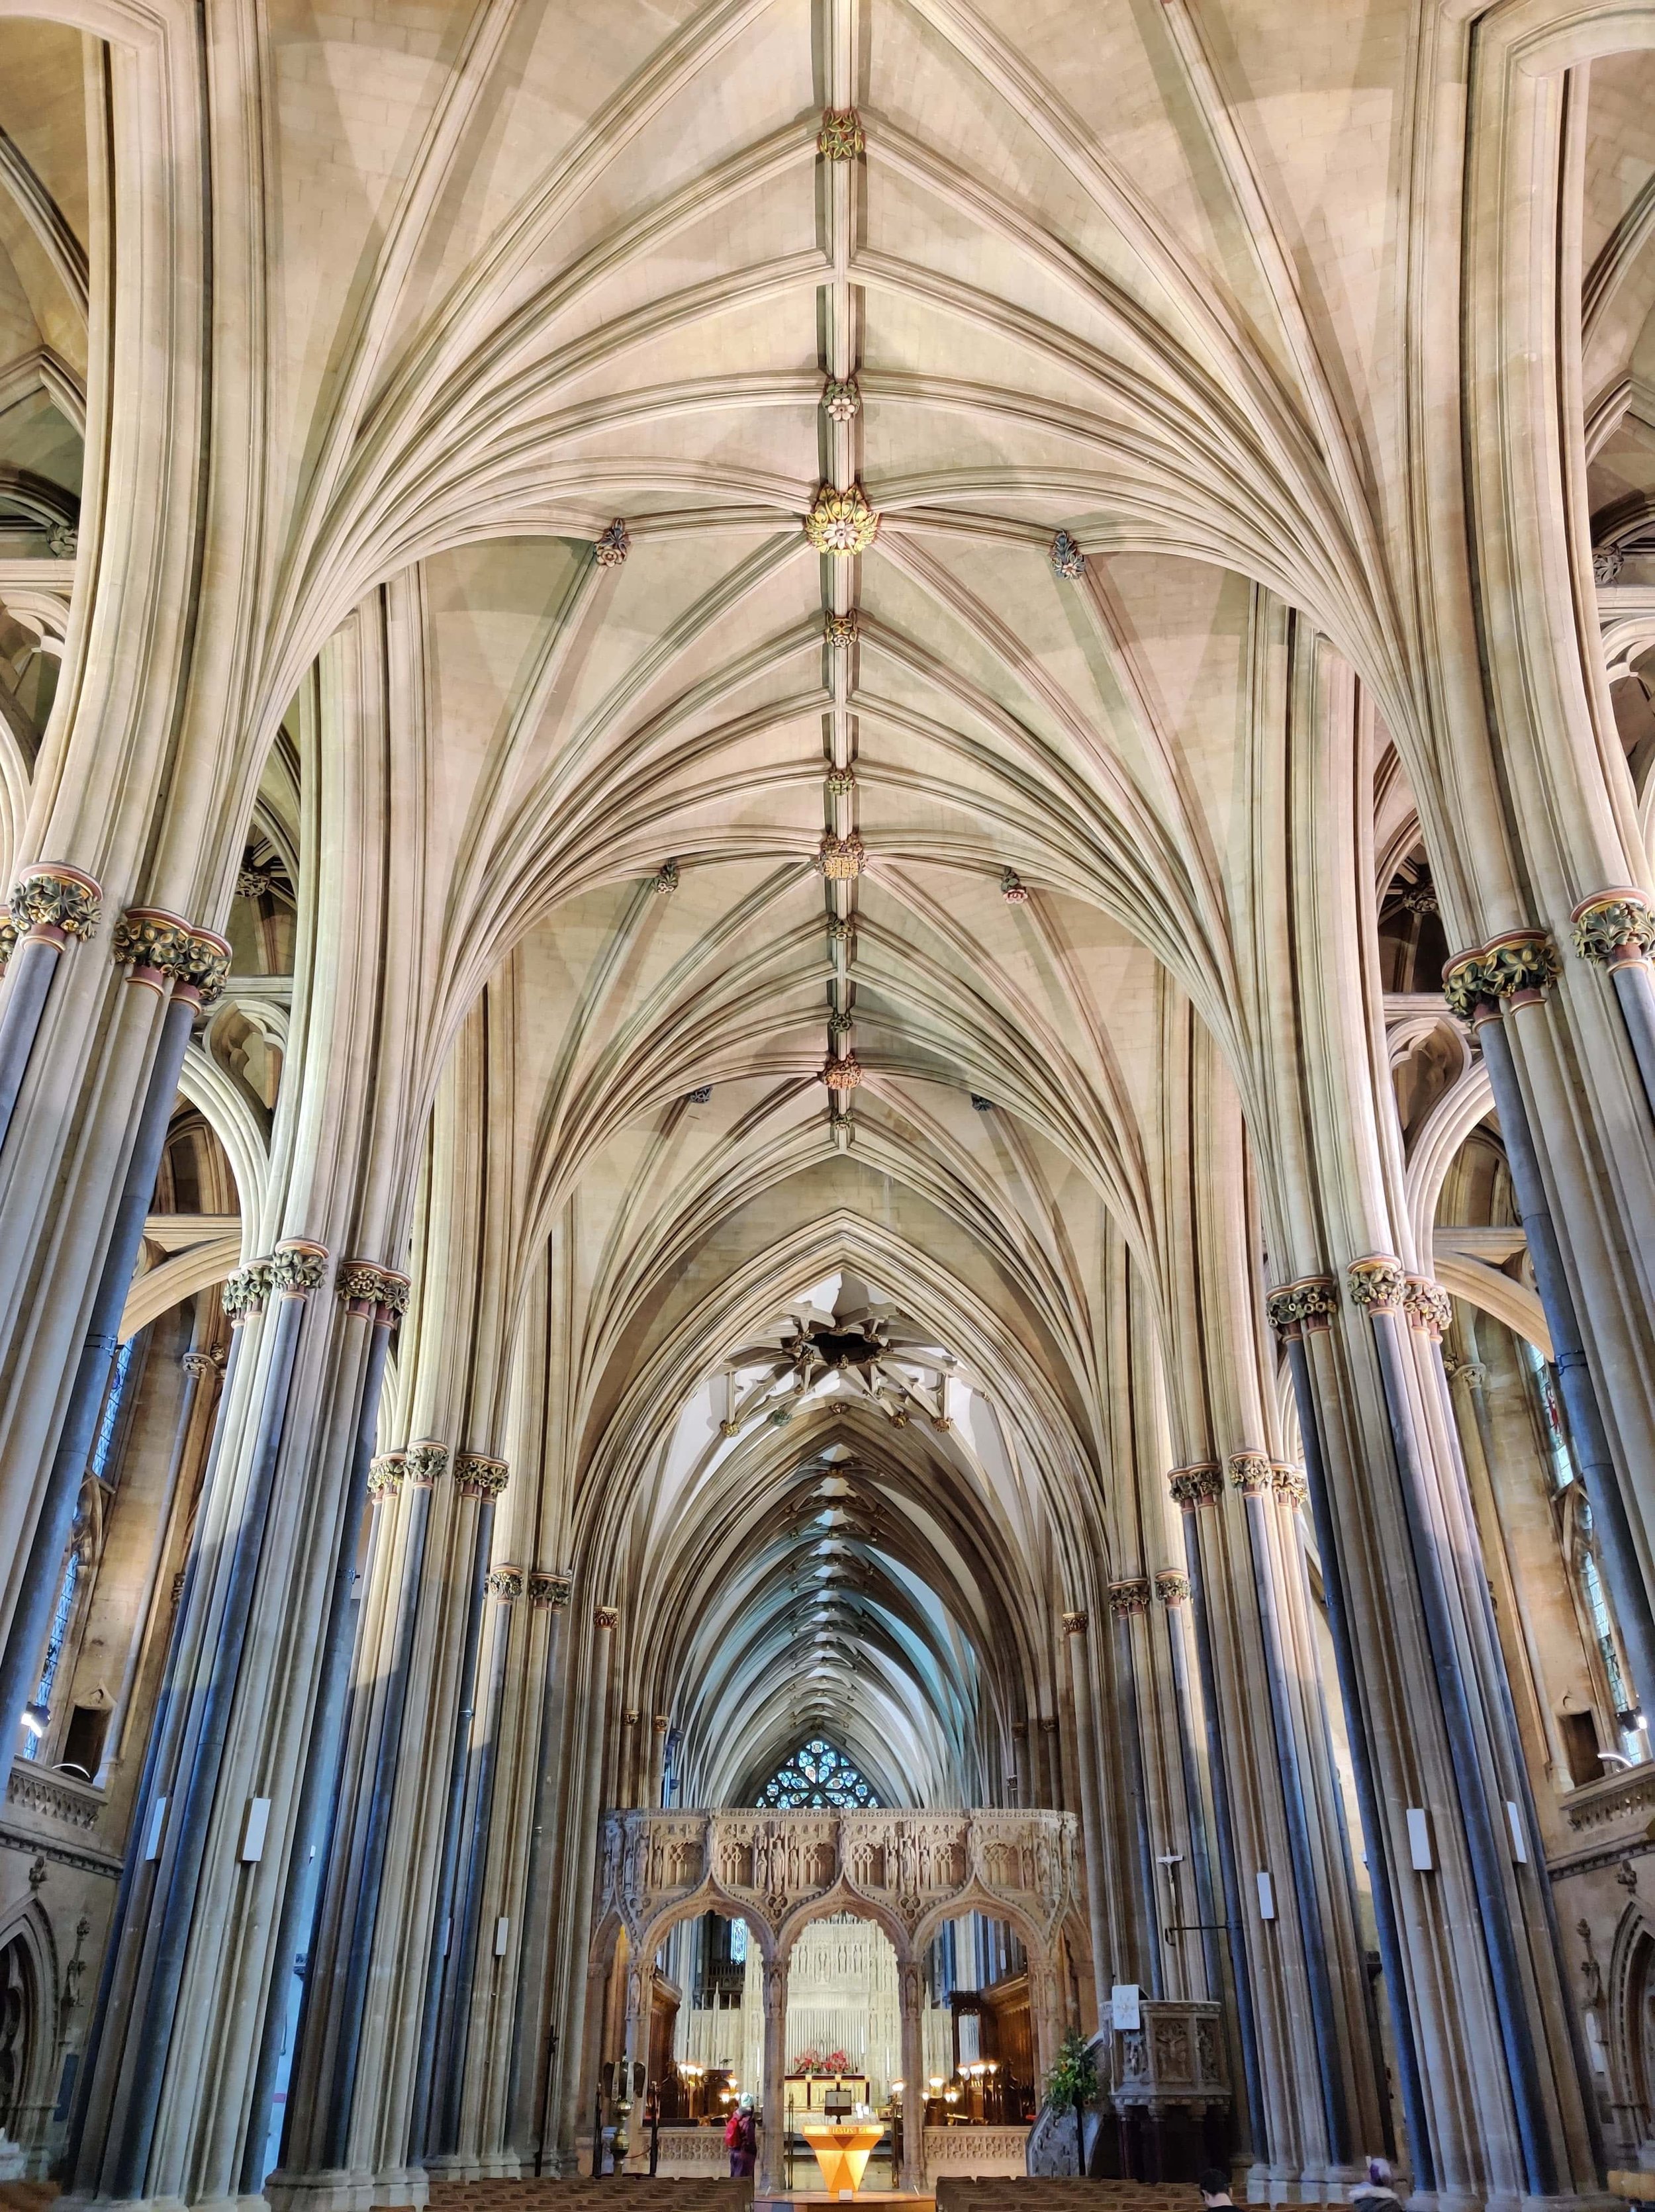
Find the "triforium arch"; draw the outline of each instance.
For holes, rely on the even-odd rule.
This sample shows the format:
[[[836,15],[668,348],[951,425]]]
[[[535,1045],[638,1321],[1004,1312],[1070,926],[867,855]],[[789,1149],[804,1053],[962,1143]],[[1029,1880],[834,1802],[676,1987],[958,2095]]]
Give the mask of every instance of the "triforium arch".
[[[1313,40],[1235,0],[1065,14],[1012,0],[697,0],[589,28],[572,7],[325,11],[0,0],[0,1925],[33,1931],[21,2164],[89,2201],[419,2205],[433,2176],[565,2175],[598,2161],[624,2086],[668,2075],[675,1960],[712,2012],[751,1986],[767,2027],[761,2180],[776,2179],[778,2018],[796,1929],[843,1905],[890,1935],[904,2038],[940,1990],[1019,2021],[1031,2106],[1061,2033],[1101,2038],[1104,2157],[1175,2089],[1255,2197],[1338,2198],[1382,2151],[1427,2202],[1570,2201],[1655,2156],[1642,1919],[1652,1775],[1655,794],[1655,33],[1610,0],[1469,0],[1398,27],[1378,8],[1320,10]],[[612,1894],[610,1837],[703,1838],[721,1822],[782,1856],[774,1886],[708,1873],[644,1919]],[[770,1811],[766,1778],[818,1740],[857,1767],[878,1805]],[[1171,2084],[1150,2063],[1183,2036],[1211,2072]],[[1043,1846],[1063,1861],[1062,1904],[1033,1910]],[[1140,1989],[1151,2027],[1115,2030],[1117,1985]],[[831,1858],[794,1884],[788,1838]]]

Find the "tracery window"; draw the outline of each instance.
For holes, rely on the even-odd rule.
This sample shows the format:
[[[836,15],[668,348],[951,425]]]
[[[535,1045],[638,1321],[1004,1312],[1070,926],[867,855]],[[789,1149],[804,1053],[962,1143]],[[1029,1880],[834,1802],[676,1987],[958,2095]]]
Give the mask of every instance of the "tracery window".
[[[759,1806],[790,1809],[852,1809],[877,1808],[879,1802],[867,1782],[850,1760],[819,1736],[804,1743],[764,1786],[756,1802]]]

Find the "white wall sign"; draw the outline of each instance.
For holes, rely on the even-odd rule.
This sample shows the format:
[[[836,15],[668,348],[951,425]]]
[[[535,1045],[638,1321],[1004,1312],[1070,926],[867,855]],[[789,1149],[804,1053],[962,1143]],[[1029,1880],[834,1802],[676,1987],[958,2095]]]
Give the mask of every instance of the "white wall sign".
[[[1111,2010],[1112,2026],[1116,2031],[1132,2031],[1140,2028],[1141,2022],[1140,1984],[1117,1984],[1111,1989]]]

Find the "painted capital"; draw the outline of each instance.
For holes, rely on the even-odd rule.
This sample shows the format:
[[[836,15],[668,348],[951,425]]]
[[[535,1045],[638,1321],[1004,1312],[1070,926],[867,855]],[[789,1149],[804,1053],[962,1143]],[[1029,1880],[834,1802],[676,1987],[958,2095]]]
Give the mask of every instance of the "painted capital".
[[[1308,1502],[1308,1486],[1303,1469],[1296,1466],[1282,1463],[1274,1463],[1271,1468],[1272,1486],[1277,1500],[1291,1510],[1301,1510]]]
[[[0,914],[0,975],[3,974],[19,940],[19,933],[16,926],[8,909]]]
[[[1154,1582],[1156,1595],[1167,1607],[1177,1607],[1188,1603],[1191,1592],[1190,1580],[1187,1573],[1176,1570],[1163,1570],[1155,1574]]]
[[[1113,1582],[1108,1587],[1109,1605],[1112,1614],[1117,1619],[1129,1619],[1148,1610],[1151,1596],[1150,1584],[1147,1578],[1140,1577]]]
[[[665,1736],[669,1728],[669,1718],[666,1715],[658,1714],[654,1717],[652,1724],[653,1733],[658,1736]]]
[[[340,1264],[335,1277],[335,1293],[341,1303],[365,1310],[376,1307],[380,1304],[381,1278],[380,1269],[372,1262],[362,1260],[346,1260]]]
[[[594,542],[594,556],[598,565],[604,568],[618,568],[624,563],[630,549],[630,533],[624,520],[616,517]]]
[[[490,1593],[499,1602],[508,1605],[516,1602],[523,1594],[525,1578],[523,1570],[516,1565],[503,1565],[491,1570],[487,1577],[487,1587]]]
[[[1061,1617],[1064,1634],[1070,1637],[1081,1635],[1086,1632],[1089,1626],[1089,1615],[1084,1611],[1065,1611]]]
[[[1271,1326],[1286,1340],[1301,1336],[1305,1332],[1328,1329],[1338,1303],[1337,1282],[1330,1276],[1313,1276],[1298,1279],[1268,1294],[1267,1310]]]
[[[1481,948],[1452,957],[1443,970],[1443,994],[1451,1013],[1468,1024],[1492,1009],[1494,1002]]]
[[[1230,1480],[1232,1486],[1246,1497],[1263,1496],[1272,1489],[1272,1474],[1270,1463],[1263,1454],[1250,1451],[1232,1454],[1228,1462]]]
[[[830,1016],[828,1025],[830,1034],[836,1037],[846,1036],[852,1030],[853,1020],[849,1013],[843,1011],[837,1011]]]
[[[447,1469],[450,1455],[447,1445],[433,1439],[422,1439],[411,1443],[407,1452],[406,1480],[411,1487],[430,1489]]]
[[[862,1080],[863,1070],[853,1052],[840,1058],[831,1058],[825,1062],[821,1072],[821,1079],[830,1090],[837,1092],[848,1091],[860,1085]]]
[[[855,109],[824,109],[816,143],[818,153],[831,161],[849,160],[866,152],[865,130]]]
[[[1524,929],[1504,933],[1483,948],[1485,971],[1492,994],[1512,1007],[1542,1001],[1557,981],[1561,966],[1555,946],[1546,932],[1539,929]]]
[[[837,945],[849,945],[855,939],[855,927],[851,920],[835,916],[827,922],[827,934],[830,944]]]
[[[238,872],[234,894],[237,897],[252,900],[263,896],[273,889],[272,878],[262,871],[245,866]]]
[[[1202,1463],[1172,1470],[1168,1478],[1170,1495],[1180,1509],[1187,1511],[1201,1506],[1209,1506],[1220,1502],[1223,1490],[1222,1470],[1215,1464]]]
[[[509,1469],[506,1462],[472,1452],[462,1452],[455,1455],[453,1465],[454,1485],[462,1496],[478,1499],[496,1498],[502,1494],[508,1486]]]
[[[1610,968],[1636,964],[1655,952],[1655,915],[1645,893],[1633,887],[1620,887],[1597,893],[1574,908],[1571,919],[1575,948],[1580,957]]]
[[[375,1505],[393,1498],[402,1487],[405,1479],[405,1455],[399,1451],[374,1457],[370,1463],[368,1482],[368,1494],[370,1504]]]
[[[822,406],[830,419],[841,423],[848,423],[855,419],[861,409],[861,400],[859,386],[855,379],[851,377],[845,379],[830,379],[825,382],[822,397]]]
[[[267,1259],[257,1259],[232,1273],[226,1279],[220,1292],[222,1310],[233,1326],[238,1325],[257,1312],[261,1311],[271,1291],[274,1261]]]
[[[175,996],[192,997],[202,1008],[216,1003],[223,992],[229,975],[232,954],[228,940],[210,931],[192,927],[180,967],[174,973]]]
[[[1451,1295],[1441,1285],[1430,1279],[1410,1275],[1407,1279],[1403,1301],[1410,1324],[1439,1342],[1452,1322],[1452,1304]]]
[[[1016,870],[1008,866],[1003,869],[1000,881],[1001,895],[1007,904],[1020,905],[1029,902],[1030,893],[1022,882]]]
[[[1399,1263],[1390,1255],[1370,1255],[1350,1263],[1346,1273],[1352,1302],[1367,1313],[1401,1311],[1406,1302],[1408,1279]]]
[[[186,971],[192,933],[188,921],[160,908],[133,908],[126,909],[117,921],[112,938],[112,956],[116,963],[131,965],[131,981],[160,990],[167,978],[180,976]]]
[[[222,1357],[210,1351],[190,1350],[180,1356],[179,1365],[185,1375],[198,1382],[205,1381],[222,1372]]]
[[[538,1609],[563,1610],[569,1606],[572,1592],[573,1576],[568,1572],[538,1571],[529,1575],[527,1587],[531,1604]]]
[[[866,855],[866,848],[860,836],[853,832],[845,836],[824,836],[818,849],[818,866],[827,880],[853,880],[861,875]]]
[[[39,864],[22,871],[10,897],[10,917],[18,933],[60,946],[70,938],[87,939],[94,934],[101,921],[101,889],[94,878],[65,864]]]
[[[857,641],[859,635],[859,618],[855,610],[843,614],[828,613],[824,618],[824,636],[829,645],[837,648],[848,648]]]
[[[842,489],[827,483],[822,484],[804,521],[805,533],[810,544],[820,554],[837,558],[846,558],[867,552],[875,542],[879,520],[859,482]]]
[[[658,895],[666,896],[676,891],[680,883],[680,872],[677,862],[668,860],[649,880],[649,888]]]
[[[306,1239],[286,1239],[277,1245],[271,1262],[272,1288],[279,1296],[305,1298],[320,1285],[326,1273],[328,1255],[326,1248]]]
[[[1062,580],[1076,580],[1085,573],[1085,556],[1077,542],[1067,530],[1060,529],[1055,534],[1049,550],[1049,556],[1055,574]]]
[[[612,1604],[597,1604],[593,1610],[593,1624],[599,1630],[612,1630],[618,1625],[619,1607]]]
[[[856,778],[854,769],[848,767],[830,769],[824,779],[826,791],[831,797],[849,797],[856,788]]]

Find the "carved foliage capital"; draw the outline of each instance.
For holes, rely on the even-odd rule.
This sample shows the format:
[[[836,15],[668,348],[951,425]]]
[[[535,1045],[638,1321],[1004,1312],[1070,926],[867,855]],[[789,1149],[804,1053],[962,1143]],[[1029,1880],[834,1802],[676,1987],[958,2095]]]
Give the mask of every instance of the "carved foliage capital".
[[[572,1594],[573,1575],[567,1571],[538,1571],[530,1574],[527,1583],[528,1595],[532,1607],[562,1611],[568,1607]]]
[[[1655,915],[1643,891],[1623,886],[1600,892],[1577,906],[1571,916],[1575,948],[1581,957],[1606,966],[1627,964],[1648,957],[1655,949]]]
[[[1151,1595],[1150,1585],[1147,1577],[1138,1577],[1110,1583],[1108,1594],[1111,1613],[1117,1619],[1127,1619],[1144,1613],[1148,1609]]]
[[[370,1462],[368,1481],[368,1495],[371,1504],[377,1504],[394,1497],[403,1486],[405,1477],[405,1454],[396,1452],[376,1456]]]
[[[278,1244],[270,1263],[272,1287],[278,1295],[303,1297],[319,1287],[326,1273],[328,1255],[326,1248],[304,1239],[288,1239]]]
[[[1285,1463],[1275,1463],[1271,1469],[1273,1488],[1279,1501],[1291,1510],[1301,1510],[1308,1501],[1308,1486],[1303,1468]]]
[[[1354,1304],[1371,1315],[1377,1312],[1393,1312],[1402,1310],[1406,1301],[1408,1279],[1400,1264],[1389,1255],[1372,1255],[1351,1262],[1347,1271],[1350,1296]]]
[[[508,1486],[509,1469],[508,1462],[472,1452],[461,1452],[455,1456],[453,1469],[455,1485],[462,1496],[480,1499],[499,1498]]]
[[[1410,1324],[1439,1342],[1452,1322],[1452,1304],[1451,1295],[1441,1285],[1427,1278],[1409,1275],[1407,1279],[1403,1301]]]
[[[1078,543],[1067,530],[1059,529],[1055,535],[1050,546],[1050,559],[1055,574],[1063,580],[1076,580],[1085,573],[1085,556]]]
[[[602,532],[594,544],[594,556],[599,566],[605,568],[617,568],[624,564],[630,550],[630,532],[624,520],[617,517]]]
[[[593,1607],[593,1623],[599,1630],[612,1630],[618,1625],[619,1609],[615,1604],[599,1604]]]
[[[1173,1501],[1183,1510],[1215,1504],[1222,1498],[1223,1476],[1220,1467],[1209,1462],[1174,1469],[1168,1477],[1169,1491]]]
[[[450,1455],[448,1447],[436,1439],[420,1439],[411,1443],[407,1452],[406,1480],[411,1487],[429,1489],[447,1470]]]
[[[118,964],[128,964],[141,974],[156,976],[180,976],[186,972],[192,933],[188,921],[161,908],[130,908],[118,919],[112,938],[112,957]]]
[[[1156,1595],[1165,1604],[1170,1607],[1182,1606],[1189,1601],[1192,1590],[1188,1573],[1176,1570],[1164,1570],[1158,1572],[1154,1578]]]
[[[1263,1454],[1252,1451],[1244,1451],[1231,1455],[1228,1464],[1231,1486],[1246,1497],[1264,1496],[1272,1489],[1272,1474],[1270,1463]]]
[[[1332,1277],[1317,1276],[1300,1279],[1269,1293],[1266,1307],[1272,1328],[1285,1339],[1311,1330],[1328,1328],[1338,1302],[1337,1284]]]
[[[273,1261],[258,1258],[230,1273],[221,1289],[221,1306],[233,1326],[242,1322],[253,1314],[262,1310],[271,1293],[273,1272]]]
[[[70,938],[91,939],[101,921],[101,891],[94,878],[81,871],[61,864],[40,864],[24,870],[10,896],[10,918],[20,934],[36,933],[48,941],[60,943]]]
[[[1063,1632],[1066,1636],[1077,1636],[1086,1633],[1089,1626],[1089,1616],[1084,1610],[1065,1611],[1062,1616]]]
[[[515,1603],[523,1595],[525,1579],[523,1569],[513,1565],[502,1565],[492,1569],[486,1578],[489,1593],[502,1604]]]

